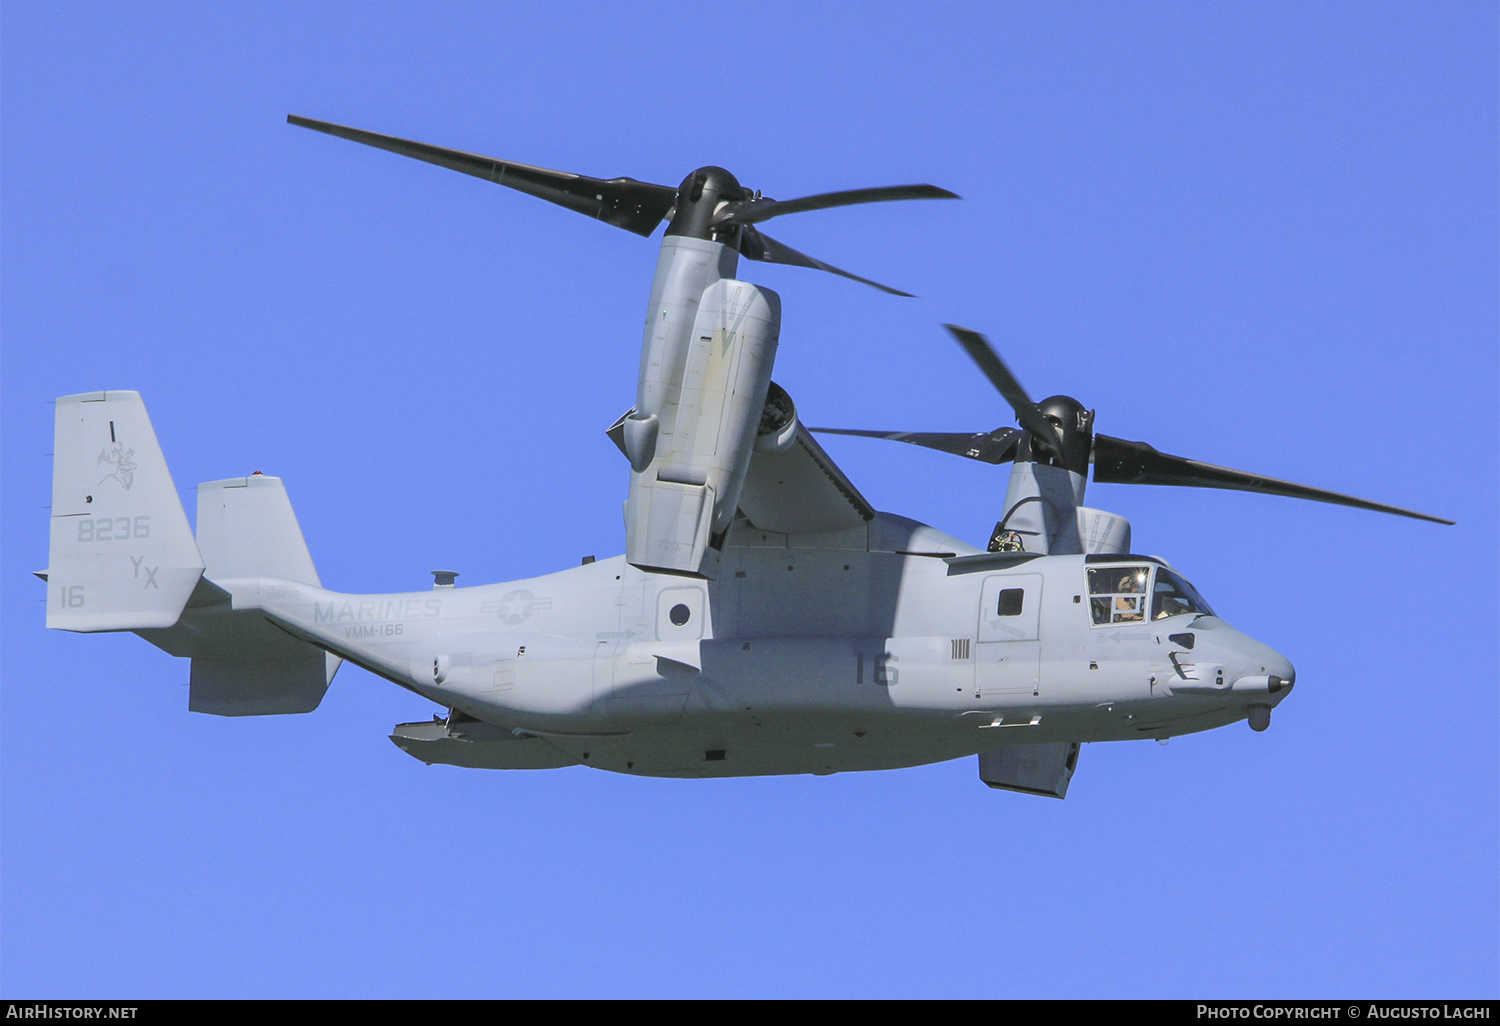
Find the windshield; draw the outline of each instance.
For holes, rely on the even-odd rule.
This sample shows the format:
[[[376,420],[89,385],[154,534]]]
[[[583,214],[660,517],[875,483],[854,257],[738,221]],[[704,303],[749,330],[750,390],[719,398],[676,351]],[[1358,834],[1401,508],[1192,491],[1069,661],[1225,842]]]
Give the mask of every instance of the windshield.
[[[1157,569],[1153,593],[1151,616],[1152,620],[1187,614],[1199,614],[1214,615],[1212,610],[1190,583],[1174,572],[1163,567]]]
[[[1095,625],[1115,623],[1137,623],[1145,621],[1151,566],[1117,565],[1088,570],[1091,615]]]
[[[1188,614],[1215,614],[1191,584],[1175,572],[1163,566],[1121,564],[1088,569],[1091,618],[1095,625],[1140,623]]]

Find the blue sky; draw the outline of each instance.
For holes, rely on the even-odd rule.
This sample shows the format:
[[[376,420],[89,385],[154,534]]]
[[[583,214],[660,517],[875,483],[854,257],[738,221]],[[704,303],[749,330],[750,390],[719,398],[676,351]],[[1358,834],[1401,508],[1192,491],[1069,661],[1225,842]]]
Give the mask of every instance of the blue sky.
[[[1495,996],[1500,958],[1500,704],[1497,700],[1497,16],[1492,4],[346,4],[6,4],[0,8],[0,278],[3,685],[0,689],[0,995],[41,996]],[[970,760],[877,775],[688,782],[639,780],[579,770],[503,774],[421,766],[385,738],[435,707],[349,666],[311,716],[231,721],[187,713],[187,666],[129,635],[86,637],[42,630],[52,397],[108,387],[142,391],[179,487],[258,470],[284,477],[325,585],[350,592],[419,589],[443,566],[469,584],[525,577],[622,551],[625,465],[602,432],[631,402],[655,244],[519,194],[283,124],[290,112],[554,168],[669,183],[710,162],[773,197],[926,180],[965,199],[800,214],[774,230],[787,244],[922,297],[905,301],[814,271],[748,264],[744,275],[781,293],[786,311],[776,376],[813,424],[974,431],[1010,422],[1001,403],[938,325],[949,320],[987,332],[1034,396],[1066,391],[1099,411],[1097,429],[1184,455],[1450,516],[1453,528],[1265,496],[1099,485],[1089,500],[1132,519],[1137,549],[1169,557],[1228,620],[1292,658],[1300,683],[1264,735],[1237,726],[1171,742],[1087,746],[1065,803],[986,790]],[[906,447],[837,438],[827,448],[873,502],[982,544],[1006,484],[992,468]]]

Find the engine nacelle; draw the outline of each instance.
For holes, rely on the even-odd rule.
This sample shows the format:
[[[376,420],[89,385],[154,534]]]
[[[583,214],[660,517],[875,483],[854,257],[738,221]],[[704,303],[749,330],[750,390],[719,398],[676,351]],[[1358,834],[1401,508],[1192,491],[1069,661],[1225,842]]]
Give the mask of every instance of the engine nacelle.
[[[734,516],[766,402],[779,335],[781,301],[775,293],[741,281],[720,278],[703,291],[686,345],[680,381],[664,393],[658,411],[652,459],[645,469],[633,472],[626,510],[628,561],[635,566],[696,574],[711,539],[727,530]]]

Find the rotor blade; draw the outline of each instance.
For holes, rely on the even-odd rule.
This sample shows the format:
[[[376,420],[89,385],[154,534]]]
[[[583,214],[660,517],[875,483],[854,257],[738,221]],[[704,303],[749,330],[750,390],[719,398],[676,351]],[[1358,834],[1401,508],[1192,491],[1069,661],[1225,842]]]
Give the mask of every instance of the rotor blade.
[[[1050,445],[1054,452],[1061,452],[1061,442],[1055,426],[1047,420],[982,334],[951,324],[945,325],[1014,410],[1021,425],[1044,444]]]
[[[814,432],[875,438],[905,442],[996,465],[1013,461],[1021,432],[1015,428],[1003,427],[991,432],[966,433],[883,432],[879,431],[823,428],[808,428]]]
[[[677,189],[623,177],[604,180],[511,162],[300,117],[288,114],[288,123],[325,133],[437,165],[506,186],[647,237],[675,206]]]
[[[1104,483],[1125,483],[1229,489],[1285,496],[1353,507],[1451,525],[1453,521],[1316,488],[1208,464],[1178,456],[1162,453],[1147,443],[1124,440],[1097,433],[1094,437],[1094,481]]]
[[[912,294],[889,287],[840,269],[799,252],[771,238],[752,226],[748,225],[743,228],[740,250],[742,256],[753,260],[821,269],[874,287],[890,294],[911,298]]]
[[[748,200],[729,205],[715,221],[715,225],[730,224],[748,225],[762,222],[771,218],[793,213],[866,203],[918,199],[959,199],[957,195],[945,189],[924,184],[914,185],[870,188],[821,194],[784,201],[769,199]]]

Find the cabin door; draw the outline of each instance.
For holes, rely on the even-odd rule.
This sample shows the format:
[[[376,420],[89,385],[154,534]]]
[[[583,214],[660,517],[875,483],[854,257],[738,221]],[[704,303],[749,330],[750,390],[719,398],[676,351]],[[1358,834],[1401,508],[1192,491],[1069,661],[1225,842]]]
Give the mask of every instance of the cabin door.
[[[1039,695],[1040,648],[1039,627],[1043,576],[1038,574],[990,575],[983,583],[978,623],[975,659],[976,691],[981,695]]]

